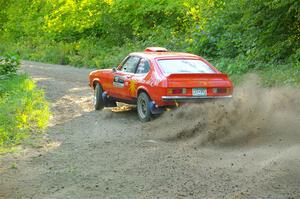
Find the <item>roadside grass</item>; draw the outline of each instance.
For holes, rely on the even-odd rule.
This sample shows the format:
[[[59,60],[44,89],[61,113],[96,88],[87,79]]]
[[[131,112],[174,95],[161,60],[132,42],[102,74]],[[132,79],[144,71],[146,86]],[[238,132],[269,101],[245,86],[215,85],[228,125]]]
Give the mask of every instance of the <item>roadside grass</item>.
[[[7,152],[12,152],[17,150],[16,145],[21,144],[24,139],[29,137],[33,135],[41,133],[47,126],[50,113],[48,105],[44,97],[44,92],[36,87],[35,83],[25,75],[21,75],[11,74],[0,80],[0,142],[0,154]]]
[[[261,80],[262,86],[267,87],[274,87],[287,86],[296,87],[300,85],[300,62],[292,63],[284,63],[286,64],[278,63],[251,63],[242,59],[218,59],[211,62],[222,72],[227,73],[230,77],[236,86],[243,82],[243,76],[249,73],[257,74]]]
[[[260,75],[263,81],[264,86],[270,87],[277,86],[299,86],[300,84],[300,69],[299,65],[287,64],[289,65],[285,65],[276,67],[272,67],[261,70],[257,70]]]
[[[296,68],[288,68],[289,64],[285,66],[286,69],[267,68],[262,70],[251,70],[246,73],[240,74],[234,74],[230,75],[230,79],[234,82],[235,85],[240,85],[244,79],[245,75],[249,74],[249,73],[258,75],[261,81],[262,86],[265,87],[280,87],[284,86],[291,87],[299,87],[300,85],[300,71]]]

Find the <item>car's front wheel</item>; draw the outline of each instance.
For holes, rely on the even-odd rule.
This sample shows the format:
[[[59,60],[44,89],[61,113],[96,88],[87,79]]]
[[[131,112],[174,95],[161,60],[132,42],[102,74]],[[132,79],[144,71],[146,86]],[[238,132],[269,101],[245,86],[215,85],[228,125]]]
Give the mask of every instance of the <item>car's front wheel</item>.
[[[150,99],[148,95],[144,92],[142,92],[138,95],[137,102],[137,110],[139,118],[142,122],[146,122],[150,120],[152,115],[151,112],[149,104],[150,103]]]
[[[94,94],[93,103],[95,110],[100,110],[104,108],[104,104],[102,96],[103,90],[100,84],[98,83],[97,83],[94,90]]]

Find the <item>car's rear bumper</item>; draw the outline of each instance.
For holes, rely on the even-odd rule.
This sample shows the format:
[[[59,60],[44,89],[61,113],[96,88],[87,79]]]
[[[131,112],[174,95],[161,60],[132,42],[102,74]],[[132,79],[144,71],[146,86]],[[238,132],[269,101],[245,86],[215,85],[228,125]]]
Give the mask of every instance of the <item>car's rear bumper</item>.
[[[232,95],[228,95],[230,96],[162,96],[162,100],[165,102],[198,102],[202,101],[206,99],[225,99],[232,98]]]

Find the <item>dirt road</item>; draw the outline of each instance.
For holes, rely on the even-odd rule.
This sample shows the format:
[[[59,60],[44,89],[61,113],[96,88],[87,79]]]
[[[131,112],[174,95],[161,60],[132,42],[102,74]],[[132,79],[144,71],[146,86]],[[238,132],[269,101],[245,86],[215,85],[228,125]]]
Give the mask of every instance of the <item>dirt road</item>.
[[[155,120],[145,124],[139,122],[135,111],[125,107],[115,110],[94,111],[91,106],[91,92],[87,84],[88,69],[80,69],[71,67],[30,62],[24,62],[21,69],[28,73],[45,90],[47,99],[51,102],[51,109],[53,114],[44,145],[30,149],[24,149],[21,153],[0,158],[1,165],[13,164],[13,166],[0,171],[0,198],[53,198],[57,199],[78,198],[203,198],[215,199],[219,198],[232,199],[261,198],[292,199],[300,198],[300,106],[299,89],[280,89],[270,91],[255,89],[247,85],[243,88],[246,93],[238,90],[241,94],[232,102],[200,104],[165,113]]]

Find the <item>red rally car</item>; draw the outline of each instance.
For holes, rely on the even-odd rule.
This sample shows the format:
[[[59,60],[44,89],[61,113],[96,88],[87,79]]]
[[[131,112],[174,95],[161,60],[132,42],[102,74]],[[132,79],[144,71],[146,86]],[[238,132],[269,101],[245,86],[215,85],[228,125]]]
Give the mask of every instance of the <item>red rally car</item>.
[[[207,61],[199,56],[187,53],[171,52],[164,48],[158,47],[149,47],[143,52],[137,52],[129,54],[121,63],[118,67],[112,69],[94,70],[89,75],[89,84],[94,93],[94,106],[97,111],[106,107],[112,107],[116,106],[116,102],[122,102],[130,104],[136,104],[139,118],[142,122],[149,121],[152,115],[162,113],[165,107],[178,105],[182,103],[197,102],[207,99],[226,98],[232,98],[233,86],[227,75],[220,72]]]

